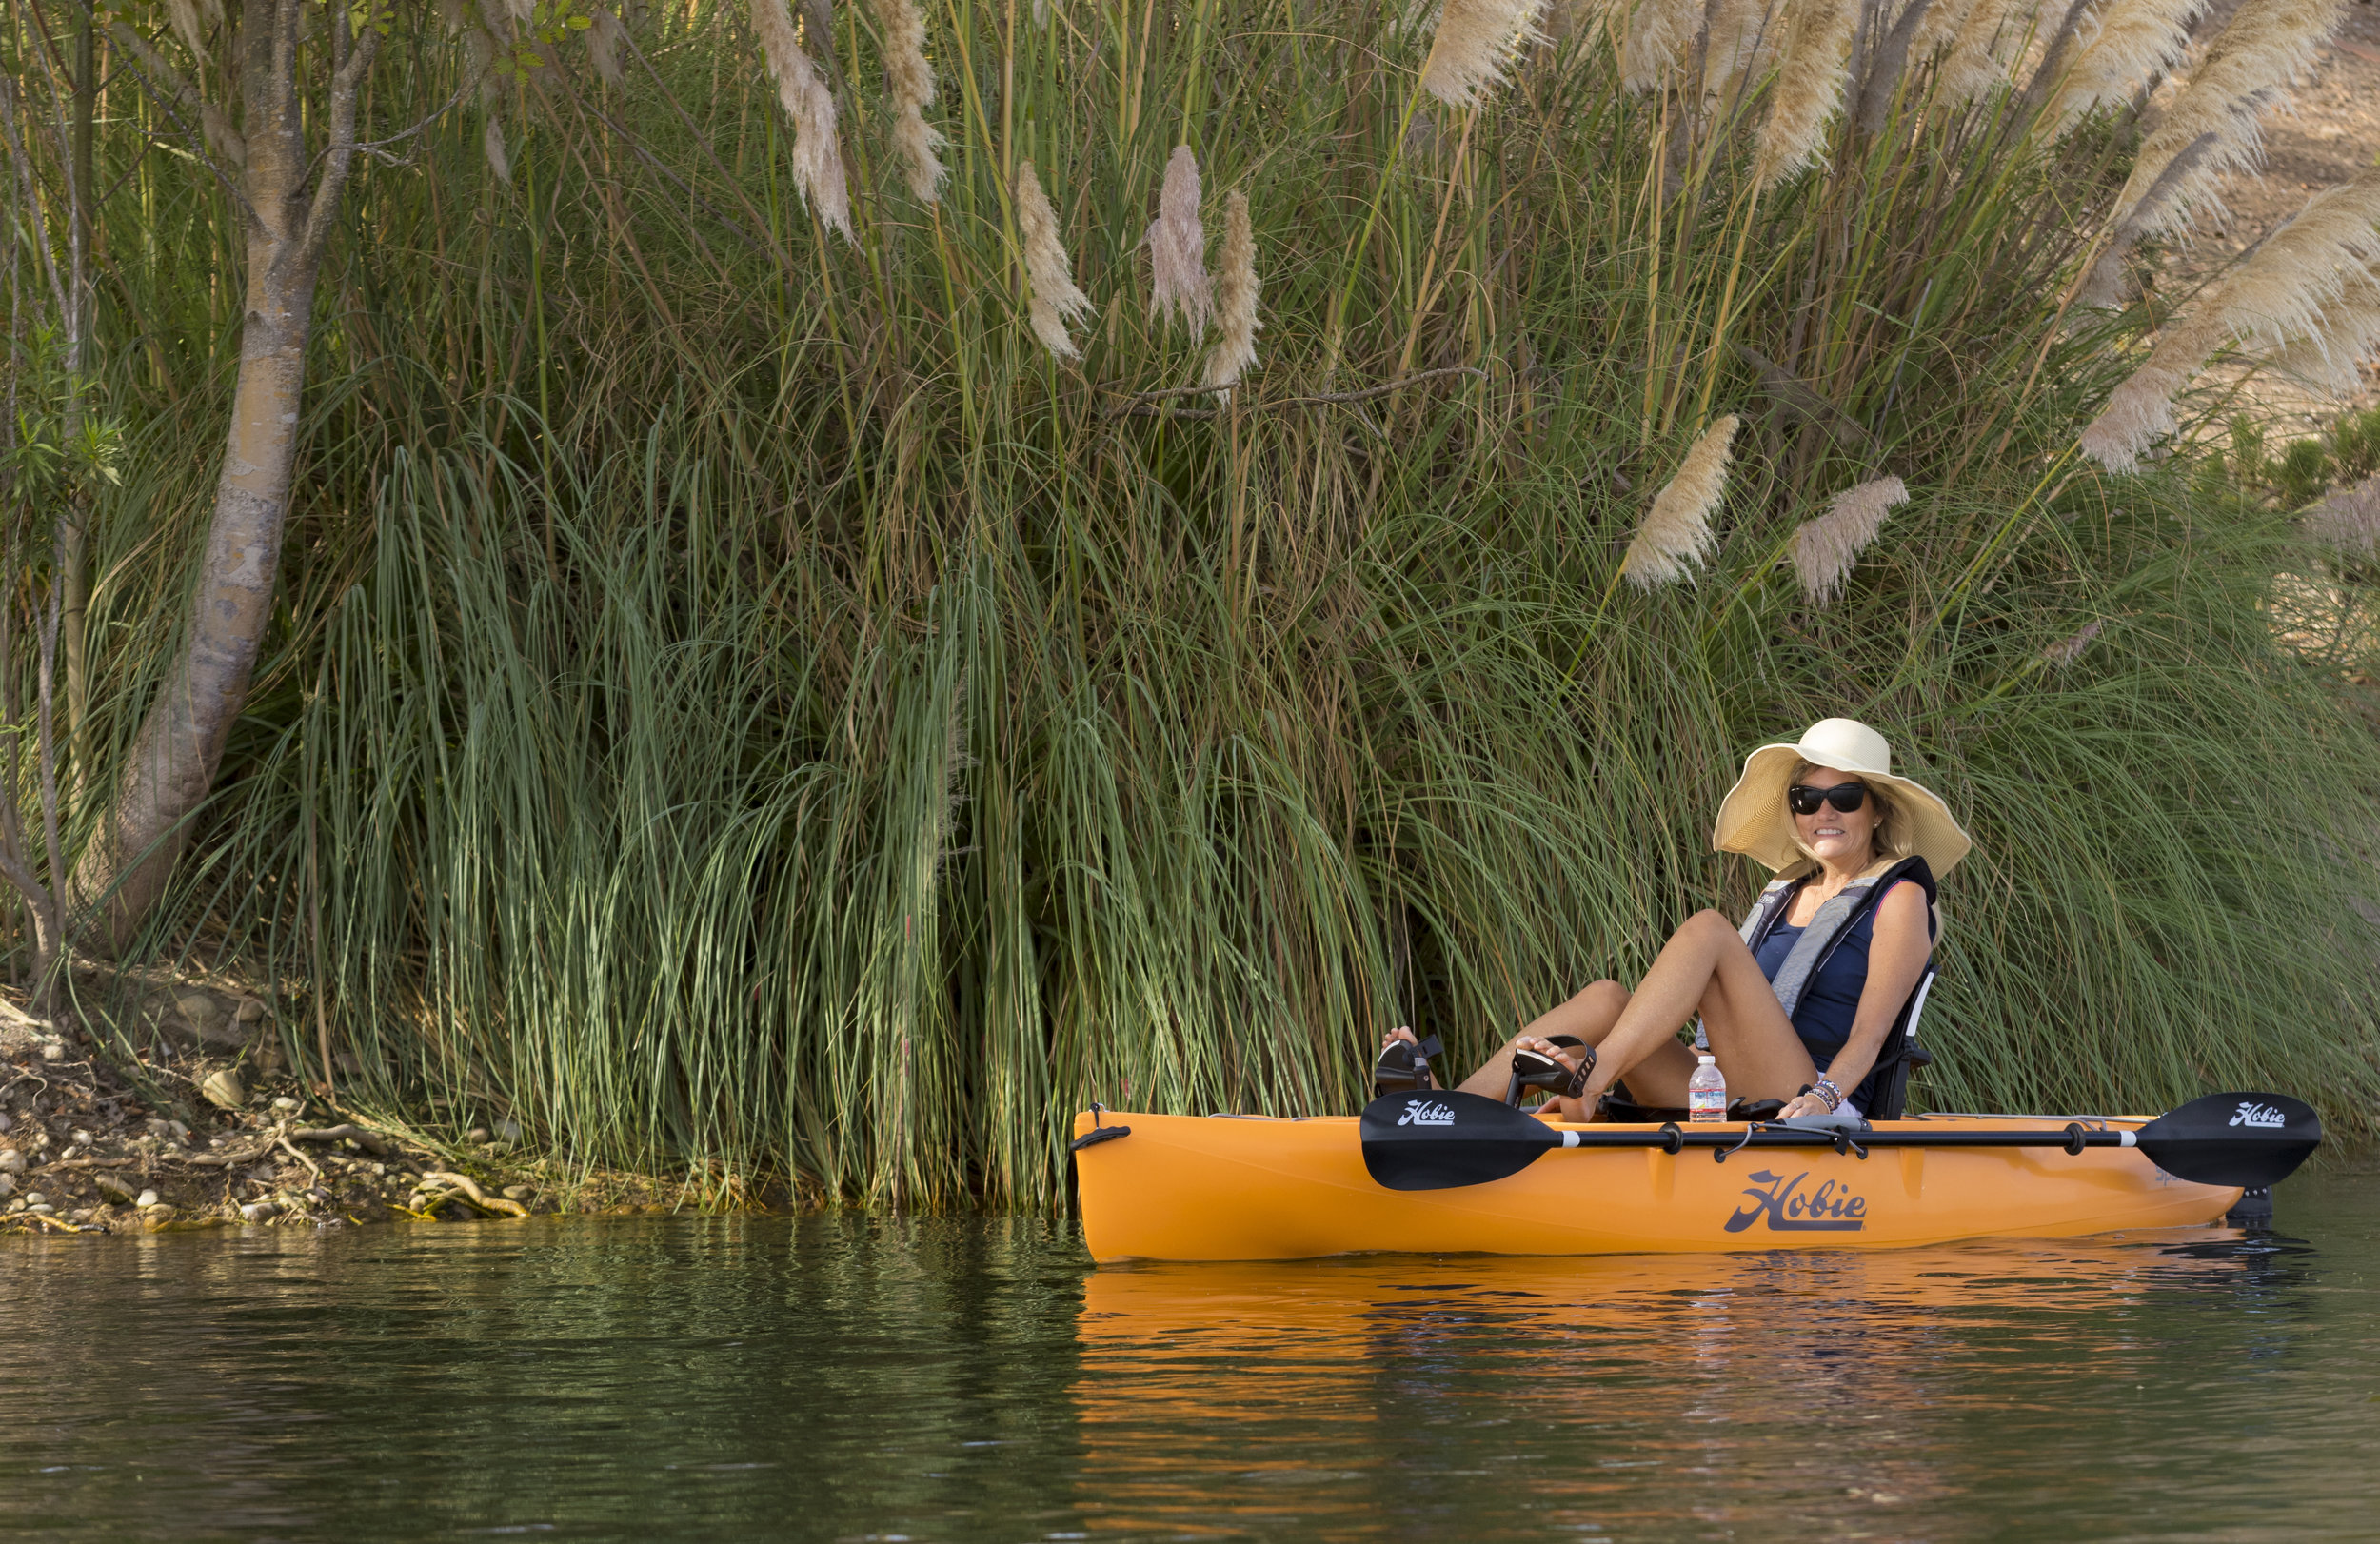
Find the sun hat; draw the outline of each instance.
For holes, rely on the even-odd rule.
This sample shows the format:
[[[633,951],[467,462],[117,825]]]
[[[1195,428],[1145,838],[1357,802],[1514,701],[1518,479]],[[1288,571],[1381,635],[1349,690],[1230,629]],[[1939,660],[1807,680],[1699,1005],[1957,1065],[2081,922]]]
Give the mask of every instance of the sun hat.
[[[1746,759],[1741,776],[1720,804],[1713,838],[1715,850],[1744,853],[1776,872],[1807,859],[1795,842],[1785,794],[1798,765],[1803,762],[1851,774],[1893,791],[1893,802],[1910,824],[1910,844],[1937,877],[1945,875],[1972,849],[1972,842],[1939,797],[1913,781],[1891,773],[1891,747],[1879,733],[1855,720],[1830,717],[1810,726],[1796,742],[1763,744]]]

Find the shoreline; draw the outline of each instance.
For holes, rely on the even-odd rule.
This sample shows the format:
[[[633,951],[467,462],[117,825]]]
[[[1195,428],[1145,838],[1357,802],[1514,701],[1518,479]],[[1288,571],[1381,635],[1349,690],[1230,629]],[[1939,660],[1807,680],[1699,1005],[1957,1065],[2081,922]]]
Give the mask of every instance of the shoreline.
[[[0,1236],[171,1232],[236,1225],[336,1227],[556,1215],[640,1215],[797,1205],[801,1198],[781,1183],[758,1188],[725,1178],[705,1188],[688,1180],[568,1163],[518,1145],[518,1128],[472,1128],[445,1142],[307,1090],[294,1075],[267,1071],[250,1088],[236,1062],[170,1077],[193,1083],[196,1100],[162,1099],[143,1090],[70,1032],[18,1015],[0,1049]]]

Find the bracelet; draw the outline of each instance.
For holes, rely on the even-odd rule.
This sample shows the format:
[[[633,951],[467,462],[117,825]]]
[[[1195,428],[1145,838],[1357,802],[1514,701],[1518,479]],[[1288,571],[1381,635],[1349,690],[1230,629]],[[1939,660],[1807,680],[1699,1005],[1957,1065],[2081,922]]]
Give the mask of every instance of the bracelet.
[[[1831,1079],[1821,1076],[1809,1091],[1825,1100],[1830,1113],[1839,1109],[1845,1097],[1837,1085]]]

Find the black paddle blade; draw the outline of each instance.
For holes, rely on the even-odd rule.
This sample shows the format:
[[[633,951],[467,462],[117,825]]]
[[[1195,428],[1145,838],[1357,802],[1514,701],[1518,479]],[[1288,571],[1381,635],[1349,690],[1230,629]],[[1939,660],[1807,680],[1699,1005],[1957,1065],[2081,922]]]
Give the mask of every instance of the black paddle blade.
[[[1419,1090],[1393,1093],[1371,1102],[1360,1118],[1361,1147],[1368,1172],[1384,1188],[1404,1191],[1436,1190],[1486,1183],[1519,1172],[1543,1152],[1563,1146],[1563,1136],[1537,1119],[1493,1099],[1455,1091]]]
[[[2271,1186],[2292,1173],[2320,1143],[2323,1134],[2317,1112],[2302,1101],[2277,1094],[2238,1092],[2211,1095],[2189,1102],[2148,1123],[2138,1133],[2138,1148],[2160,1168],[2181,1179],[2226,1187],[2258,1188]]]

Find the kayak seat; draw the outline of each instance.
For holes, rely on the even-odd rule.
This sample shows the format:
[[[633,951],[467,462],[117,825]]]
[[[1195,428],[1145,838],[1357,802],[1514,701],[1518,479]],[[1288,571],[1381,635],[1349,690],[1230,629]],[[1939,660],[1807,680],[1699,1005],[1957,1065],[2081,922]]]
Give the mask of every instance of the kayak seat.
[[[1909,1078],[1913,1070],[1932,1065],[1935,1059],[1915,1039],[1925,1001],[1938,972],[1930,961],[1893,1030],[1887,1036],[1885,1046],[1869,1077],[1875,1090],[1864,1116],[1871,1120],[1899,1119],[1905,1109]],[[1638,1104],[1626,1094],[1624,1081],[1616,1081],[1601,1106],[1615,1121],[1685,1119],[1687,1111]],[[1783,1106],[1774,1101],[1732,1100],[1728,1119],[1763,1119]],[[1770,1105],[1770,1115],[1740,1115],[1735,1112],[1758,1105]],[[1697,1022],[1696,1044],[1707,1044],[1707,1035]]]

